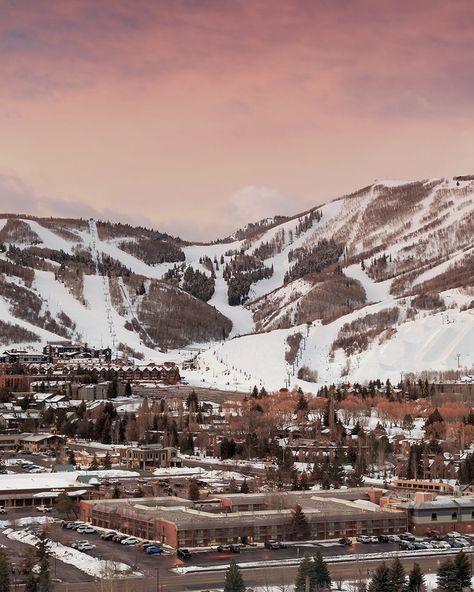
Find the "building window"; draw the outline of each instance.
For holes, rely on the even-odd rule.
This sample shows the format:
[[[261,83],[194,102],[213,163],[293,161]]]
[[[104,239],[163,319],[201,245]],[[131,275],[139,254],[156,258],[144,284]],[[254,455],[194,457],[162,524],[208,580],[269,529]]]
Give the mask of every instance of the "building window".
[[[431,516],[431,520],[433,521],[437,521],[437,513],[432,513]]]
[[[452,515],[452,520],[457,520],[457,512],[453,512]]]

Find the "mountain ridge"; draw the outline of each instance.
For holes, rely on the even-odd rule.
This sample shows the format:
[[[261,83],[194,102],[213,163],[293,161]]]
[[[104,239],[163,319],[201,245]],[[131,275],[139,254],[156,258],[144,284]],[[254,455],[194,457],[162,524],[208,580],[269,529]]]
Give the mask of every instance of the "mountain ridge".
[[[2,320],[36,334],[40,340],[61,336],[85,338],[89,343],[108,342],[117,348],[120,344],[146,357],[174,356],[178,362],[197,349],[201,350],[195,361],[196,372],[208,383],[247,389],[253,382],[273,388],[287,384],[312,390],[318,383],[383,375],[392,379],[401,372],[456,369],[453,352],[459,348],[464,365],[469,368],[474,332],[472,301],[474,297],[474,176],[464,176],[405,182],[381,181],[293,216],[267,218],[247,225],[231,242],[191,243],[155,230],[107,222],[0,214],[0,242],[5,246],[0,256],[0,313]],[[251,351],[265,351],[274,375],[259,360],[247,358]],[[33,314],[25,315],[13,292],[27,298]],[[421,344],[417,353],[410,347],[418,332],[433,345]],[[452,325],[465,324],[469,329],[452,332]],[[26,345],[30,342],[12,342],[9,330],[10,345]],[[445,336],[453,346],[441,345]]]

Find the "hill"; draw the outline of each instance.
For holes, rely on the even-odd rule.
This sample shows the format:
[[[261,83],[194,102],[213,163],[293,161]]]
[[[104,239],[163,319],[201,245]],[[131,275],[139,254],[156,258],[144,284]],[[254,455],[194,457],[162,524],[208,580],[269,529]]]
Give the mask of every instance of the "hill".
[[[249,225],[225,240],[195,245],[154,230],[104,222],[0,215],[0,304],[3,344],[26,344],[59,336],[80,337],[94,345],[106,344],[156,358],[175,356],[177,360],[188,357],[199,348],[189,379],[247,389],[254,384],[275,388],[290,384],[313,390],[317,383],[378,377],[398,380],[401,372],[444,371],[472,365],[474,330],[474,176],[408,182],[382,181],[291,218],[271,218]]]

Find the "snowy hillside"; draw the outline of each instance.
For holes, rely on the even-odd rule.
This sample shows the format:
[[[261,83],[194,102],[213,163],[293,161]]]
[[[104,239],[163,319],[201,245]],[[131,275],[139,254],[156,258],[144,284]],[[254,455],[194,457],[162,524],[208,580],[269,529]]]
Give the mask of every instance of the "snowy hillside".
[[[107,345],[158,360],[194,358],[195,370],[185,372],[187,380],[246,390],[256,384],[271,388],[300,385],[307,390],[315,390],[320,383],[377,377],[398,380],[401,373],[448,369],[473,366],[474,324],[474,177],[411,182],[380,182],[293,218],[269,219],[246,227],[227,240],[205,245],[192,245],[151,230],[94,221],[0,217],[0,318],[4,345],[30,345],[58,337],[82,338],[93,346]]]

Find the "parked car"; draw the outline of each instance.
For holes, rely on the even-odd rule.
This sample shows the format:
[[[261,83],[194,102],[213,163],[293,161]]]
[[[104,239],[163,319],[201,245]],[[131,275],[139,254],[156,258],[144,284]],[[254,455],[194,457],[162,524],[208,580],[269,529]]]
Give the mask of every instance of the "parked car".
[[[86,525],[84,526],[81,525],[76,529],[78,533],[85,534],[95,534],[97,531],[94,527]]]
[[[438,530],[434,529],[427,529],[426,534],[429,538],[435,539],[437,540],[441,538],[440,532]]]
[[[127,536],[129,535],[119,534],[114,535],[111,540],[115,543],[119,543],[123,540],[130,537]]]
[[[416,542],[411,543],[417,551],[418,550],[424,550],[428,548],[425,545],[425,543],[418,541],[414,541]],[[408,542],[407,540],[406,542]]]
[[[371,541],[371,537],[364,535],[362,535],[357,537],[357,542],[364,544],[369,544]]]
[[[400,542],[400,549],[403,550],[414,550],[415,548],[415,544],[409,541],[403,540],[401,541]]]
[[[0,506],[0,514],[6,514],[6,510],[4,506]]]
[[[470,547],[471,546],[469,542],[466,539],[462,538],[459,538],[455,539],[455,541],[460,544],[462,548]]]
[[[140,539],[131,536],[130,537],[126,537],[126,538],[121,540],[120,543],[123,545],[131,545],[129,546],[135,545],[140,542]]]
[[[431,542],[427,541],[421,541],[419,544],[425,549],[432,549],[433,547]]]
[[[77,549],[79,545],[89,544],[89,541],[87,540],[77,540],[79,541],[74,541],[69,545],[73,548],[75,548]]]
[[[240,545],[234,544],[232,544],[229,546],[230,552],[240,554],[241,550],[241,549]]]
[[[458,538],[462,538],[462,534],[456,531],[451,531],[446,534],[446,538],[451,538],[455,539]]]
[[[401,540],[410,541],[412,542],[415,541],[415,537],[412,533],[408,532],[405,532],[401,534],[400,533],[399,537]]]
[[[155,542],[148,540],[143,540],[145,541],[140,541],[140,543],[136,544],[137,548],[144,550],[146,547],[151,546],[159,546]]]
[[[447,541],[433,540],[431,543],[432,547],[436,549],[450,549],[451,547]]]
[[[191,554],[189,550],[186,548],[178,548],[177,551],[177,556],[182,559],[184,560],[189,559],[191,558]]]
[[[279,549],[281,548],[280,544],[278,541],[271,539],[264,542],[264,546],[265,548],[274,550]]]
[[[352,542],[349,538],[345,537],[343,537],[339,539],[338,543],[344,546],[349,546],[353,543]]]
[[[101,539],[106,540],[110,540],[115,536],[118,534],[114,531],[107,531],[109,532],[102,533],[100,536]]]
[[[464,548],[464,545],[457,539],[449,539],[449,543],[452,548],[456,548],[459,549]]]
[[[378,536],[369,536],[370,542],[371,543],[376,544],[380,543],[379,542]]]
[[[388,535],[388,542],[393,543],[399,543],[401,540],[399,536],[397,535]]]
[[[161,554],[164,552],[162,548],[158,546],[154,545],[149,545],[151,546],[147,546],[145,550],[146,553],[152,555],[157,554]]]
[[[388,535],[385,535],[383,534],[378,536],[378,539],[380,543],[386,543],[390,542],[389,539]]]
[[[44,513],[48,513],[52,511],[52,508],[50,507],[41,505],[36,507],[37,511],[43,512]]]
[[[217,547],[217,551],[220,552],[230,552],[230,545],[220,545]]]
[[[95,545],[88,542],[87,543],[83,543],[77,546],[77,550],[84,552],[90,551],[96,548],[96,545]]]

